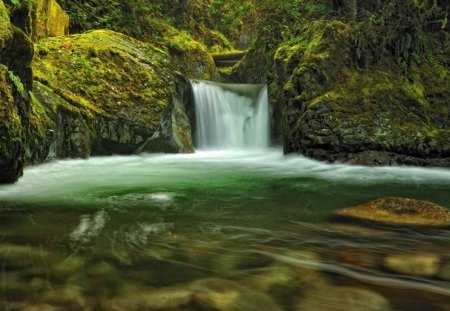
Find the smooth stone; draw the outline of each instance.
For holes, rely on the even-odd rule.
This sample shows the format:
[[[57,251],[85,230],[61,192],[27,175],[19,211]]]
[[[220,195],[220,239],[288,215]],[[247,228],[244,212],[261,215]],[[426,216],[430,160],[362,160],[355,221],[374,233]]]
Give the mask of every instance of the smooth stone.
[[[193,293],[192,290],[181,288],[167,288],[165,289],[151,290],[134,293],[120,297],[104,303],[104,309],[114,311],[133,311],[156,310],[173,310],[187,305],[191,302]]]
[[[434,254],[396,254],[387,256],[383,260],[383,266],[387,269],[393,272],[412,276],[429,277],[434,277],[438,274],[440,267],[441,258]]]
[[[216,278],[209,278],[207,279],[203,279],[193,282],[190,287],[194,291],[193,300],[194,304],[206,310],[227,311],[281,311],[281,309],[268,295],[254,291],[233,281]]]
[[[336,221],[371,223],[375,223],[394,226],[406,226],[429,227],[434,227],[441,228],[450,227],[450,212],[444,208],[432,202],[424,201],[403,198],[389,197],[369,202],[358,206],[339,210],[333,213],[332,219]]]
[[[390,302],[384,297],[374,292],[364,289],[353,287],[325,286],[325,287],[307,292],[304,297],[301,298],[295,310],[298,311],[358,311],[362,310],[367,311],[387,311],[391,310]]]

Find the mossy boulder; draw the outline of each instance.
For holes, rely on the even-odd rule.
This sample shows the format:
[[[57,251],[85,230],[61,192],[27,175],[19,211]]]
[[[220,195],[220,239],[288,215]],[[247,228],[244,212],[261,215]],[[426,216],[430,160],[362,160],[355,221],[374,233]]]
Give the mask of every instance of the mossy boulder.
[[[193,38],[190,34],[185,31],[180,31],[171,27],[165,31],[164,40],[170,54],[177,65],[178,65],[185,76],[190,79],[211,80],[218,80],[219,77],[218,72],[213,59],[206,46]]]
[[[400,164],[430,166],[450,166],[450,126],[449,122],[450,104],[450,70],[445,57],[430,56],[421,62],[412,62],[406,67],[397,63],[394,58],[386,57],[364,70],[355,62],[349,38],[354,31],[352,24],[337,20],[315,20],[309,24],[309,29],[304,35],[292,42],[286,42],[277,49],[274,59],[274,78],[270,90],[279,100],[274,109],[282,114],[281,124],[285,153],[299,152],[320,160],[348,162],[352,164],[375,165],[389,165]],[[428,39],[432,42],[442,42],[442,48],[450,42],[444,34],[429,35]]]
[[[28,124],[29,104],[29,99],[28,92],[32,84],[32,80],[30,64],[33,53],[33,47],[30,41],[22,31],[11,24],[4,3],[0,0],[0,183],[8,183],[16,181],[21,176],[24,162],[24,143]]]
[[[181,100],[183,91],[178,89],[180,78],[166,53],[152,46],[115,32],[107,30],[96,30],[82,34],[44,39],[36,43],[37,52],[33,64],[35,76],[33,118],[34,136],[30,139],[29,152],[29,161],[43,161],[47,156],[62,157],[86,157],[90,155],[121,154],[129,154],[141,151],[143,146],[157,140],[158,152],[191,152],[190,128],[182,104],[177,105]],[[183,135],[185,139],[180,140],[173,137]],[[40,147],[35,144],[44,141]],[[186,131],[180,134],[180,128]],[[173,106],[177,106],[176,113]]]

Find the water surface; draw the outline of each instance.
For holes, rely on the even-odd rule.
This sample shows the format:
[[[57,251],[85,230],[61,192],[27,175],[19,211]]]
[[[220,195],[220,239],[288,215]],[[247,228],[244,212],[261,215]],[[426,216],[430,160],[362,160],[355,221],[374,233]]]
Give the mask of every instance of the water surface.
[[[188,155],[146,155],[59,161],[27,168],[24,176],[17,184],[0,187],[0,255],[4,256],[3,279],[16,278],[19,285],[13,290],[8,287],[11,282],[3,282],[0,300],[11,306],[15,303],[48,304],[46,297],[56,290],[76,287],[84,309],[106,309],[109,300],[127,296],[132,292],[186,286],[200,279],[213,277],[231,280],[244,284],[256,276],[278,281],[273,271],[284,275],[282,291],[272,291],[262,287],[259,291],[270,296],[286,310],[295,309],[297,293],[304,290],[299,279],[290,279],[296,274],[285,269],[303,269],[320,272],[315,279],[338,286],[354,286],[366,288],[386,297],[398,310],[439,310],[449,305],[450,288],[449,281],[437,276],[429,277],[404,275],[382,268],[383,258],[391,254],[437,254],[444,264],[450,261],[450,234],[446,231],[415,232],[406,230],[373,232],[363,228],[352,231],[327,223],[332,210],[355,205],[386,196],[398,196],[432,201],[450,209],[450,171],[446,169],[431,169],[406,167],[374,168],[321,163],[298,156],[284,156],[279,149],[240,151],[203,151]],[[16,246],[30,247],[31,261],[16,265],[8,260],[19,250]],[[60,278],[58,264],[77,267]]]

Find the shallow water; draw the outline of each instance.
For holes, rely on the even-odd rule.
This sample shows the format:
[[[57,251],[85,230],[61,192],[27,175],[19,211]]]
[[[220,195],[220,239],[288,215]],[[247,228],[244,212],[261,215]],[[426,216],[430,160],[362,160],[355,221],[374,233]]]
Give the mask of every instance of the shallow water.
[[[29,305],[51,305],[76,310],[110,310],[112,303],[117,310],[139,310],[139,298],[134,297],[135,305],[123,302],[140,292],[144,298],[163,288],[173,292],[175,287],[198,291],[196,281],[212,277],[231,280],[271,299],[284,310],[298,310],[313,294],[322,305],[315,308],[323,309],[326,304],[333,306],[327,299],[333,288],[364,288],[385,297],[394,310],[447,310],[450,306],[450,232],[441,230],[417,232],[407,230],[381,231],[330,224],[327,220],[333,210],[356,205],[385,196],[399,196],[432,201],[450,209],[450,171],[446,169],[431,169],[404,167],[378,168],[326,164],[295,156],[283,156],[279,149],[253,151],[204,151],[189,155],[148,155],[60,161],[27,168],[24,176],[16,185],[0,186],[0,254],[3,258],[0,282],[0,306],[5,310],[28,310]],[[439,274],[431,276],[410,275],[389,271],[383,265],[386,256],[393,254],[422,254],[438,256],[442,268]],[[157,310],[204,310],[215,309],[195,300],[185,304],[166,306]],[[249,310],[244,302],[236,302],[239,308],[222,310]],[[252,306],[258,306],[259,297],[252,296]],[[320,295],[311,290],[321,288]]]

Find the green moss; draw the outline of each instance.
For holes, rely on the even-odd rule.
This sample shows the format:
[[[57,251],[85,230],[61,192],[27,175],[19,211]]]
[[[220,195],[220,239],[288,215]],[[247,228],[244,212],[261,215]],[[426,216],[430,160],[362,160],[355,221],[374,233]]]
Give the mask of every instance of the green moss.
[[[21,119],[15,108],[15,101],[13,89],[14,86],[10,84],[10,74],[6,66],[0,64],[0,98],[3,103],[0,107],[0,155],[4,157],[14,157],[14,150],[17,149],[17,144],[21,143],[23,139],[23,129]]]
[[[54,121],[50,118],[50,114],[46,107],[41,103],[39,99],[37,99],[33,92],[29,92],[31,102],[30,117],[30,123],[32,127],[36,130],[38,136],[42,138],[45,137],[47,130],[52,128],[55,126]]]
[[[181,68],[181,69],[186,76],[191,79],[195,79],[214,80],[218,78],[218,73],[211,55],[205,45],[198,41],[193,39],[190,34],[184,31],[179,31],[174,28],[168,28],[165,33],[165,39],[170,54],[174,60]]]
[[[171,76],[174,69],[167,55],[160,50],[152,46],[114,32],[105,30],[96,30],[84,34],[44,39],[37,43],[38,49],[44,49],[49,52],[43,55],[36,54],[33,65],[36,80],[47,87],[63,101],[56,101],[60,105],[66,104],[66,110],[78,111],[87,117],[118,115],[123,114],[124,117],[154,128],[158,126],[169,100],[172,84]]]
[[[10,20],[5,6],[2,0],[0,0],[0,49],[4,49],[6,42],[12,38],[13,32],[10,24]]]

